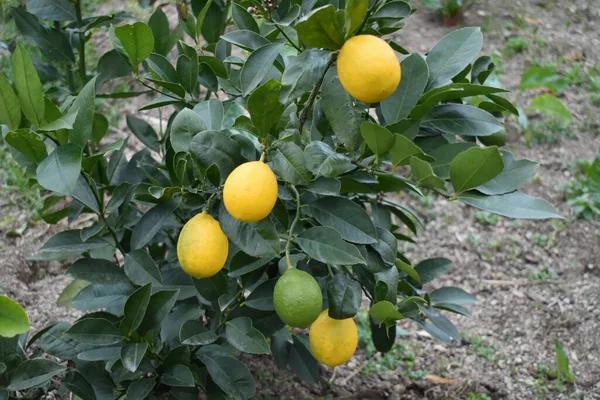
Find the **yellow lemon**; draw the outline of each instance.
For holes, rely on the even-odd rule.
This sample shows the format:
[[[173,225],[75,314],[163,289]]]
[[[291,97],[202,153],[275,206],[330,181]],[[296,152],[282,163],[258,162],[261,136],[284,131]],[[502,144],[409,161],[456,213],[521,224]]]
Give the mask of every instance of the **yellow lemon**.
[[[394,51],[387,42],[380,38],[372,35],[357,35],[346,41],[342,47],[337,60],[337,70],[341,83],[347,92],[360,101],[368,103],[376,103],[381,101],[393,94],[399,84],[401,77],[401,71],[400,64]]]
[[[197,278],[205,278],[210,277],[218,273],[223,267],[227,259],[228,253],[228,240],[221,228],[219,222],[214,219],[211,215],[205,211],[196,215],[185,224],[179,235],[177,246],[177,253],[180,265],[187,274]]]
[[[334,367],[342,364],[348,361],[355,352],[358,344],[358,333],[356,325],[352,318],[338,320],[329,317],[327,309],[321,313],[317,319],[311,326],[309,334],[310,347],[313,354],[318,361],[330,367]]]
[[[262,220],[269,215],[275,204],[278,194],[277,180],[275,175],[268,165],[261,161],[245,162],[233,170],[226,180],[224,185],[223,194],[224,205],[229,213],[235,218],[244,222],[254,222]]]
[[[273,299],[276,313],[288,326],[300,328],[306,328],[318,318],[322,308],[322,294],[319,285],[312,275],[304,271],[294,268],[290,268],[279,278],[274,288]]]

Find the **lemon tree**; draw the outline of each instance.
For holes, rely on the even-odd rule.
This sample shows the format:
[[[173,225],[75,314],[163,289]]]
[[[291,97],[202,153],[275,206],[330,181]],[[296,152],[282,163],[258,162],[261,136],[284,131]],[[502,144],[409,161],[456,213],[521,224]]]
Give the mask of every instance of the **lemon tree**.
[[[252,375],[236,353],[272,354],[279,368],[289,368],[305,381],[318,384],[319,362],[332,367],[346,362],[356,350],[356,328],[353,319],[363,303],[369,307],[374,344],[380,352],[390,350],[397,320],[409,319],[441,341],[461,340],[446,313],[469,315],[468,305],[476,299],[459,287],[443,287],[427,293],[424,286],[450,270],[452,262],[441,254],[431,259],[407,259],[403,245],[422,229],[418,214],[388,194],[400,192],[429,193],[507,217],[540,219],[560,217],[549,203],[519,191],[519,186],[531,178],[536,165],[496,146],[504,144],[503,117],[517,111],[500,88],[485,84],[495,67],[490,58],[480,54],[483,38],[479,28],[462,28],[449,33],[425,53],[411,53],[403,47],[419,48],[394,36],[413,11],[407,1],[395,0],[328,2],[305,0],[195,0],[177,3],[178,26],[171,26],[165,12],[176,5],[157,4],[149,18],[137,22],[125,11],[107,15],[82,15],[82,1],[31,0],[9,12],[22,37],[9,45],[11,69],[0,73],[0,119],[3,137],[13,156],[48,193],[43,217],[48,223],[86,221],[52,236],[32,259],[63,261],[72,280],[59,297],[57,303],[86,313],[75,321],[59,321],[33,333],[21,308],[6,298],[0,310],[0,396],[37,397],[44,388],[69,392],[82,399],[197,398],[202,391],[210,398],[250,399],[257,394]],[[128,138],[107,118],[109,106],[121,107],[135,97],[139,108],[125,116]],[[94,57],[85,51],[101,31],[110,38],[111,48]]]

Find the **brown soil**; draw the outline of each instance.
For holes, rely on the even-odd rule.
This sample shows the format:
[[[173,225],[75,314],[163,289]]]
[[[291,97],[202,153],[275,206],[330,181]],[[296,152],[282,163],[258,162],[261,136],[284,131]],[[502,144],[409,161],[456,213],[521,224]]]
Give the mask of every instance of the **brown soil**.
[[[381,359],[376,360],[379,372],[365,363],[365,353],[361,348],[348,364],[338,369],[331,384],[331,370],[323,370],[323,384],[319,387],[303,384],[289,371],[278,371],[269,357],[244,357],[254,372],[261,398],[315,398],[324,397],[364,399],[483,399],[474,394],[484,394],[493,399],[600,399],[600,230],[598,225],[583,221],[557,223],[502,219],[495,225],[485,225],[475,220],[475,210],[458,203],[441,201],[429,206],[407,196],[400,197],[422,213],[427,223],[414,245],[404,247],[407,255],[414,260],[443,256],[455,261],[451,272],[434,285],[456,285],[476,295],[479,301],[472,309],[473,317],[452,317],[466,340],[452,347],[435,341],[408,322],[399,325],[407,334],[398,338],[406,352],[415,352],[415,363],[398,362],[394,368],[386,368]],[[578,63],[584,71],[600,61],[600,29],[596,23],[600,18],[598,1],[540,2],[535,0],[507,2],[478,1],[464,15],[464,26],[484,26],[485,54],[500,53],[509,37],[519,36],[527,39],[530,48],[511,57],[503,57],[503,74],[500,78],[506,88],[516,90],[522,75],[532,60],[557,62],[560,57],[580,55]],[[32,262],[27,260],[52,234],[67,226],[50,227],[44,224],[30,225],[22,238],[10,238],[5,234],[30,219],[30,211],[19,209],[18,200],[0,202],[0,216],[11,215],[14,220],[0,231],[0,279],[2,290],[25,306],[35,331],[51,320],[73,319],[77,312],[56,307],[55,302],[62,289],[69,281],[59,263]],[[593,158],[600,147],[598,107],[591,105],[588,92],[571,86],[561,98],[574,114],[573,137],[555,144],[527,147],[517,129],[510,129],[509,146],[518,157],[539,160],[538,179],[526,185],[525,191],[549,199],[567,218],[572,213],[564,203],[562,188],[570,179],[574,160]],[[399,42],[411,51],[425,52],[449,31],[437,16],[420,7],[419,11],[408,19],[406,28],[398,35]],[[535,377],[536,365],[555,366],[554,339],[559,340],[567,352],[577,383],[558,390],[555,381]],[[523,108],[527,108],[531,93],[514,93],[510,96]],[[534,41],[534,31],[547,42],[543,47]],[[128,101],[127,112],[135,112],[136,104]],[[514,28],[516,20],[524,22],[522,27]],[[558,64],[562,71],[569,65]],[[507,30],[508,23],[513,24],[513,30]]]

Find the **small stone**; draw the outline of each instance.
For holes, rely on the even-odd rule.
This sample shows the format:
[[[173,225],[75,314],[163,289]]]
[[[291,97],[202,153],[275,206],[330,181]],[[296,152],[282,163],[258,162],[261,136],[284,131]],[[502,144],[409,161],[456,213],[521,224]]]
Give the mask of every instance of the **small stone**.
[[[517,365],[518,365],[522,364],[523,360],[519,357],[516,357],[514,360],[514,364]]]
[[[479,10],[476,12],[478,16],[483,17],[485,17],[487,15],[485,11],[483,10]]]

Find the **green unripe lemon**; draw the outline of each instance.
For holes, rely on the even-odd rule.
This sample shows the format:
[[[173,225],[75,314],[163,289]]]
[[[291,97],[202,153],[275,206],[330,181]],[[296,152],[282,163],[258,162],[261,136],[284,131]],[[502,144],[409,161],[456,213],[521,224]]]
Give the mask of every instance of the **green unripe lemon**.
[[[491,135],[487,136],[479,136],[478,138],[481,143],[486,146],[502,146],[506,144],[507,135],[506,131],[503,129]]]
[[[315,321],[321,312],[323,303],[321,290],[316,280],[309,273],[294,268],[290,268],[280,277],[275,286],[273,297],[276,312],[280,319],[289,326],[299,328],[305,328]]]

